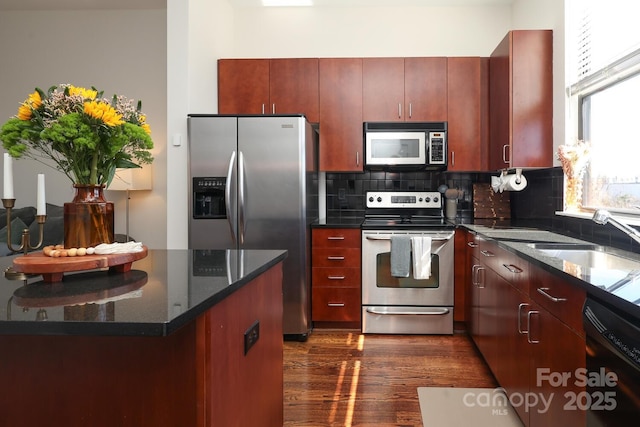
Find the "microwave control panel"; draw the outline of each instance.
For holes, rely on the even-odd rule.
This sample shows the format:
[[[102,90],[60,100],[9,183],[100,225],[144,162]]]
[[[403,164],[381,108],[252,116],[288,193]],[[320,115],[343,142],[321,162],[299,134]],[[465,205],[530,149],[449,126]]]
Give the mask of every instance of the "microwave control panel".
[[[439,164],[443,165],[446,164],[446,132],[429,132],[428,137],[428,151],[429,159],[428,164],[434,165],[435,164]]]

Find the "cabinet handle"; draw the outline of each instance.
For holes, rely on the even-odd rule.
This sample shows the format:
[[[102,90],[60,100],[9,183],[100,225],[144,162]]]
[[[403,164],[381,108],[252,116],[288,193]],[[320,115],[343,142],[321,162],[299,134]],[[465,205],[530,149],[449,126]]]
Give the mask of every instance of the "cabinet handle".
[[[402,104],[400,103],[398,103],[398,118],[401,118],[402,116]]]
[[[484,271],[486,269],[480,265],[473,265],[472,270],[472,284],[477,287],[483,289],[484,287],[484,279],[481,283],[480,278],[480,271]],[[482,284],[483,286],[479,286]]]
[[[527,333],[527,341],[531,344],[538,344],[540,340],[535,340],[531,338],[531,316],[534,314],[538,316],[539,312],[534,310],[535,311],[529,311],[527,314],[527,328],[528,326]]]
[[[343,236],[331,236],[327,237],[327,240],[343,240],[346,238]]]
[[[409,118],[412,118],[412,103],[409,103]]]
[[[455,152],[453,151],[451,151],[451,166],[454,166],[455,164]]]
[[[486,250],[481,250],[480,252],[486,257],[493,257],[496,255],[490,251]]]
[[[343,260],[346,258],[343,256],[328,256],[327,259],[330,260]]]
[[[467,242],[467,245],[470,247],[474,248],[478,247],[478,244],[474,242],[470,241],[472,242]]]
[[[522,314],[521,315],[523,306],[524,307],[528,307],[530,305],[526,303],[520,303],[518,307],[518,317],[517,321],[518,327],[518,332],[521,334],[528,334],[530,330],[522,330],[521,320]]]
[[[274,114],[275,116],[276,110],[275,103],[273,103],[272,106],[272,114]]]
[[[356,152],[356,166],[359,166],[360,162],[359,161],[359,152]]]
[[[331,280],[344,280],[345,278],[345,276],[328,276],[328,279]]]
[[[547,291],[549,291],[549,288],[537,288],[537,292],[543,295],[555,303],[560,302],[564,302],[568,300],[565,298],[559,297],[555,297],[549,294]]]
[[[329,307],[344,307],[345,305],[345,303],[331,303],[331,302],[326,305]]]
[[[263,103],[261,108],[263,116],[265,113],[265,104]]]
[[[503,268],[504,267],[511,272],[516,274],[524,272],[523,271],[523,270],[516,266],[512,264],[503,264]]]
[[[507,164],[511,163],[510,162],[510,159],[507,159],[507,151],[511,152],[510,151],[509,148],[511,147],[507,144],[505,145],[503,145],[503,154],[502,152],[503,162]]]

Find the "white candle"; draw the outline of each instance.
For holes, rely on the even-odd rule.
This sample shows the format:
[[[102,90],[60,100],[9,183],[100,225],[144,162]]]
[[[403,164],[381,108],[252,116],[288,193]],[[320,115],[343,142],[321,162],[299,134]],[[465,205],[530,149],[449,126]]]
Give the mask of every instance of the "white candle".
[[[14,199],[13,184],[12,159],[12,157],[8,153],[4,153],[4,186],[3,199]]]
[[[36,215],[46,215],[45,189],[45,181],[44,174],[38,174],[37,179],[37,210]]]

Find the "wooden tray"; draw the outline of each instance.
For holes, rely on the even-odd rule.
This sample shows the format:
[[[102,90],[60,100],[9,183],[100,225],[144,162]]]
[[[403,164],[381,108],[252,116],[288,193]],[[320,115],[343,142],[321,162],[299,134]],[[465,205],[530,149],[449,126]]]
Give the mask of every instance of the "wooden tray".
[[[105,268],[118,272],[126,272],[131,270],[131,264],[135,261],[146,257],[148,253],[148,248],[144,246],[142,252],[120,254],[98,255],[90,255],[71,257],[52,257],[46,256],[41,252],[32,253],[18,257],[13,260],[13,270],[18,273],[37,275],[42,275],[44,282],[58,282],[62,280],[65,272],[74,272]]]

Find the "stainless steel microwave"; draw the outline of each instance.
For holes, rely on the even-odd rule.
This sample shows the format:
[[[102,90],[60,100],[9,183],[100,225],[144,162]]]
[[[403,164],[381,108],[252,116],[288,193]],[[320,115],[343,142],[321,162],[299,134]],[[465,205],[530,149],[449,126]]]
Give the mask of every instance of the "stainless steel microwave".
[[[365,168],[373,170],[445,170],[447,166],[447,122],[364,122],[364,140]]]

